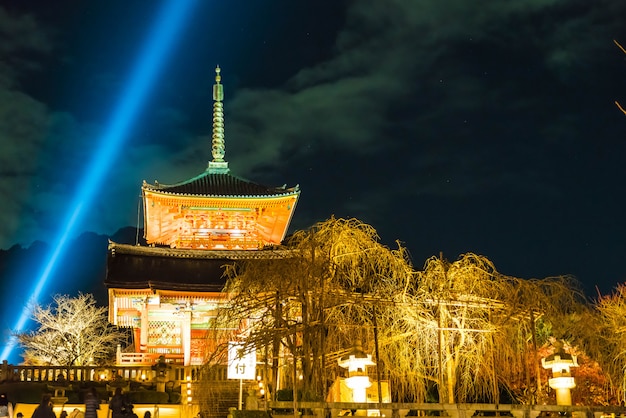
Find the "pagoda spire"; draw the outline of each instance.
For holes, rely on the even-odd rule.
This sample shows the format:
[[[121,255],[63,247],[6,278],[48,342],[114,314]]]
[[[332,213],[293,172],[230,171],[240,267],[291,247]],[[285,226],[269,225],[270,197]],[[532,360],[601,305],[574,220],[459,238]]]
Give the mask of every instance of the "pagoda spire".
[[[224,127],[223,97],[224,99],[223,86],[221,83],[220,67],[218,65],[215,70],[216,74],[215,79],[215,83],[213,86],[213,98],[214,102],[213,107],[212,151],[213,160],[208,163],[207,171],[215,173],[229,173],[228,163],[224,160],[225,152]]]

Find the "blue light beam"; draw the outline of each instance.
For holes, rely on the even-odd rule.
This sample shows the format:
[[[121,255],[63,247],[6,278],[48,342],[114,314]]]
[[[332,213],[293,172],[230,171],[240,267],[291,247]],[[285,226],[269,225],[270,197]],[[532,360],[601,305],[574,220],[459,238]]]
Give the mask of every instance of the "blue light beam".
[[[168,0],[163,6],[156,18],[142,54],[139,58],[129,80],[127,89],[123,94],[108,126],[100,140],[100,144],[78,188],[67,218],[63,224],[58,237],[54,242],[53,249],[33,289],[28,303],[21,313],[13,330],[14,333],[22,331],[30,316],[30,305],[37,301],[64,250],[68,237],[71,236],[85,209],[93,199],[98,186],[110,166],[130,127],[157,76],[161,64],[174,43],[181,27],[192,9],[195,0]],[[11,337],[0,355],[0,359],[8,359],[17,342],[15,337]]]

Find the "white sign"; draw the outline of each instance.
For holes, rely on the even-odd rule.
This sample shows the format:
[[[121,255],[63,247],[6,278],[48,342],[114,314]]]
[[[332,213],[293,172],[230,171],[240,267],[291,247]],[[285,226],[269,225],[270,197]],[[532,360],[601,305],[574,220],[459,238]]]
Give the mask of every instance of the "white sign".
[[[228,357],[228,370],[227,375],[228,379],[241,379],[252,380],[256,379],[256,352],[254,349],[244,353],[244,345],[237,342],[229,342]]]

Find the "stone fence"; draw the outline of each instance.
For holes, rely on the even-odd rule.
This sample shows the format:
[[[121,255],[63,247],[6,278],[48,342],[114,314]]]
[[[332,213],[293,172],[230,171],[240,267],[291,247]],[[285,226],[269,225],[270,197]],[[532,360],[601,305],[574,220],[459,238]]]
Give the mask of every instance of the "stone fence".
[[[5,359],[0,366],[0,382],[14,381],[31,382],[80,382],[97,381],[106,382],[118,380],[143,382],[147,383],[161,380],[179,384],[188,380],[197,381],[199,366],[182,366],[167,364],[157,364],[150,366],[76,366],[72,367],[48,366],[10,365]],[[226,367],[223,372],[217,373],[215,380],[226,380]]]

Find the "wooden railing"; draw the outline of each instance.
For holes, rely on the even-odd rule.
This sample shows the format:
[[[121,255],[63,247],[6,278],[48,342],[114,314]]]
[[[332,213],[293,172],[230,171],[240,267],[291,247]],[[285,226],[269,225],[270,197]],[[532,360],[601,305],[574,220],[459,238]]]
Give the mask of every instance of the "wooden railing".
[[[355,410],[356,416],[365,417],[368,410],[371,416],[381,416],[391,418],[426,418],[435,416],[451,418],[481,418],[485,417],[502,418],[606,418],[623,417],[626,412],[626,408],[614,406],[609,407],[593,406],[520,405],[494,404],[410,404],[398,403],[384,404],[380,410],[376,404],[334,403],[324,403],[302,402],[297,404],[298,414],[301,418],[336,418],[345,417],[352,418],[351,411]],[[197,403],[190,404],[135,404],[134,412],[142,418],[147,410],[152,417],[169,418],[195,418],[199,417],[212,418],[222,417],[227,415],[217,415],[205,410]],[[292,402],[268,402],[268,405],[259,405],[259,409],[268,411],[268,415],[254,415],[278,418],[290,418],[294,416]],[[27,418],[31,416],[37,404],[17,404],[14,412],[22,412]],[[83,404],[68,404],[54,408],[58,417],[62,409],[71,410],[75,407],[80,409],[85,408]],[[107,403],[101,405],[98,416],[102,418],[110,416]]]
[[[436,416],[454,418],[505,417],[516,418],[561,418],[565,417],[582,418],[609,418],[622,417],[626,415],[626,406],[595,406],[535,405],[507,404],[446,404],[424,403],[358,403],[338,402],[334,403],[316,402],[297,402],[296,406],[302,417],[333,418],[356,415],[378,416],[394,418],[405,418]],[[260,409],[267,409],[274,418],[281,417],[289,418],[293,416],[294,402],[269,402],[265,405],[260,405]]]
[[[186,235],[180,236],[176,241],[176,246],[179,248],[191,248],[195,249],[200,248],[216,248],[218,245],[228,249],[259,249],[263,247],[263,242],[257,239],[251,237],[235,238],[230,236],[230,234],[224,234],[224,237],[214,238],[214,236]]]
[[[129,366],[152,366],[158,363],[162,355],[166,363],[182,366],[184,361],[184,354],[170,354],[164,355],[157,353],[124,353],[118,352],[116,359],[116,364],[126,367]]]

